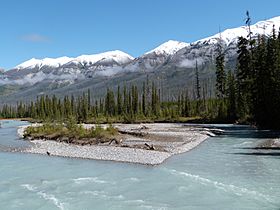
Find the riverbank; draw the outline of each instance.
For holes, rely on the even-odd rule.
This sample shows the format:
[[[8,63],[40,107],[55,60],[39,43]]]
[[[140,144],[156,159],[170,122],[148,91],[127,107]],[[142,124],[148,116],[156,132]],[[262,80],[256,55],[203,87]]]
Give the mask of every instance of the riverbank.
[[[14,120],[21,121],[27,121],[31,122],[34,120],[31,118],[0,118],[0,121]]]
[[[210,129],[190,126],[186,126],[183,124],[175,124],[169,123],[159,124],[156,123],[152,124],[114,124],[113,126],[117,128],[122,134],[120,143],[112,142],[101,143],[94,145],[85,145],[83,146],[70,144],[48,140],[36,140],[32,141],[32,145],[21,152],[30,153],[68,157],[101,160],[105,160],[143,164],[150,165],[156,165],[160,164],[173,155],[179,154],[191,150],[203,142],[210,136],[214,136]],[[22,137],[26,126],[18,128],[18,135]],[[96,125],[92,124],[87,124],[83,127],[89,128]],[[141,133],[146,135],[130,135],[133,133]],[[39,126],[35,124],[34,126]]]

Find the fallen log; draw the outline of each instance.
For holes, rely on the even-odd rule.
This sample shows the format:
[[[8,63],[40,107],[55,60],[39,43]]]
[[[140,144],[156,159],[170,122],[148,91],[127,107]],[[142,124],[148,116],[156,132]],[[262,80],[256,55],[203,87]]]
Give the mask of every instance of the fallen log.
[[[116,138],[112,139],[109,143],[110,146],[114,141],[114,143],[119,145],[120,144],[122,143],[122,139],[119,139]]]
[[[149,150],[155,150],[155,147],[152,145],[150,145],[146,143],[144,144],[147,148],[148,147]]]
[[[143,137],[148,135],[148,133],[140,132],[142,131],[132,131],[122,130],[118,130],[118,132],[122,134],[126,134],[139,137]]]

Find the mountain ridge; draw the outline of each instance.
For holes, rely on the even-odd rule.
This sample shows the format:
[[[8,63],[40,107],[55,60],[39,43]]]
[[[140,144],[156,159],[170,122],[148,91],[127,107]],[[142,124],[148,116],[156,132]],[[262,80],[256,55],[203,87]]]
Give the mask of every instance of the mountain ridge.
[[[213,44],[217,43],[219,41],[220,37],[227,45],[234,41],[237,41],[238,36],[246,37],[248,33],[248,29],[247,26],[241,26],[239,27],[227,29],[222,32],[190,43],[179,41],[173,40],[169,40],[163,43],[157,47],[143,54],[142,57],[150,54],[154,54],[159,55],[164,54],[173,55],[183,48],[188,47],[195,44],[206,42]],[[109,51],[101,53],[88,55],[81,55],[77,57],[69,57],[65,56],[56,58],[47,58],[39,59],[33,58],[22,63],[11,69],[19,69],[26,68],[40,64],[47,65],[47,64],[52,67],[58,67],[73,61],[81,60],[90,62],[90,60],[85,57],[91,58],[101,56],[106,54],[110,56],[110,53],[118,53],[127,56],[131,60],[137,59],[128,54],[119,50],[115,50],[113,51]],[[271,34],[274,24],[277,31],[280,27],[280,16],[277,16],[263,21],[259,21],[256,23],[251,25],[251,29],[253,36],[260,34],[264,34],[267,36]],[[140,58],[141,56],[137,57]]]
[[[82,55],[75,58],[63,57],[57,58],[59,62],[55,63],[56,59],[47,58],[43,59],[34,59],[24,64],[25,68],[15,68],[1,73],[0,82],[0,99],[3,101],[12,101],[16,99],[30,100],[39,94],[77,94],[81,91],[90,88],[98,90],[98,97],[101,97],[108,87],[112,87],[116,89],[117,85],[125,83],[142,83],[149,76],[150,79],[165,85],[167,91],[174,92],[180,88],[186,88],[191,86],[194,78],[194,68],[197,62],[202,79],[214,78],[215,74],[215,58],[219,45],[222,45],[225,52],[226,69],[235,69],[237,53],[237,41],[239,36],[247,36],[248,30],[246,26],[241,26],[233,29],[227,29],[222,32],[195,42],[188,43],[170,40],[136,58],[118,50],[92,55]],[[254,37],[263,34],[268,36],[272,33],[273,25],[277,33],[280,26],[280,16],[263,21],[260,21],[252,25],[251,29]],[[49,62],[53,65],[45,66],[43,62]]]

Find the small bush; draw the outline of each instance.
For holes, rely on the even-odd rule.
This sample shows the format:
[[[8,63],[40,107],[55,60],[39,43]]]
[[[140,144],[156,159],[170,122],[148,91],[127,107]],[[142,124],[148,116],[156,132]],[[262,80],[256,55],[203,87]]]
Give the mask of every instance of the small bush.
[[[47,123],[42,125],[42,126],[35,127],[31,126],[26,129],[24,133],[24,138],[32,137],[30,138],[33,139],[47,139],[56,140],[59,138],[65,137],[69,139],[79,140],[80,139],[87,139],[85,138],[91,139],[95,139],[102,140],[106,141],[111,139],[118,134],[118,130],[111,125],[110,124],[107,128],[103,128],[99,125],[96,126],[89,129],[84,128],[82,125],[78,125],[72,121],[68,121],[70,122],[65,123],[65,125],[61,124],[51,124]]]

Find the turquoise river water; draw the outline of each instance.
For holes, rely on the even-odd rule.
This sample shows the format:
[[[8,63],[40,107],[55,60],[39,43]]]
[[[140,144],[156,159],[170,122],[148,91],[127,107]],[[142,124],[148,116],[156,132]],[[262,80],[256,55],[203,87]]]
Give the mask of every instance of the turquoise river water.
[[[280,210],[280,155],[275,151],[256,151],[249,149],[265,139],[273,137],[273,133],[266,131],[257,131],[244,126],[222,125],[218,126],[226,130],[225,134],[217,137],[211,138],[190,152],[172,157],[160,166],[147,166],[106,161],[83,160],[77,159],[53,157],[38,155],[7,152],[7,148],[25,146],[29,143],[19,140],[16,133],[17,126],[27,123],[16,121],[2,121],[2,128],[0,128],[0,210],[7,210],[57,210],[111,210],[172,209],[176,210],[233,209],[257,209]]]

